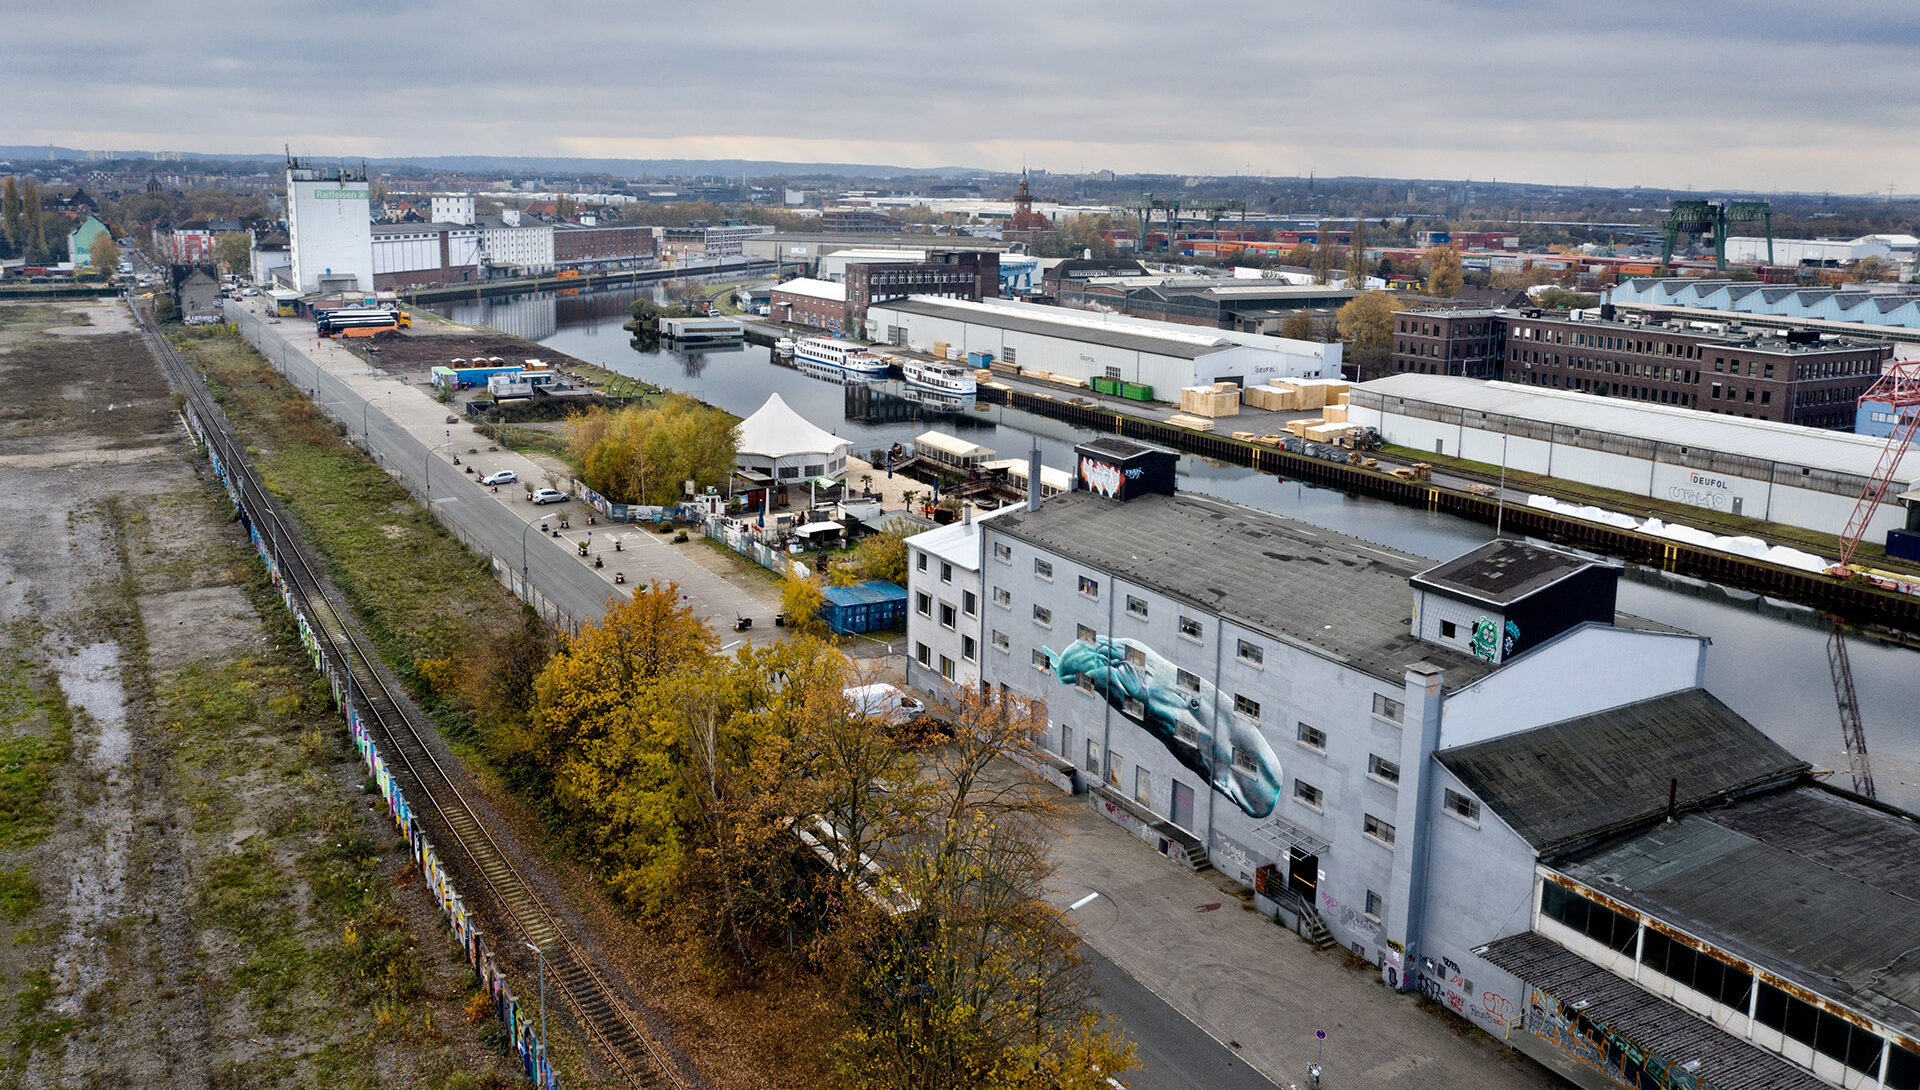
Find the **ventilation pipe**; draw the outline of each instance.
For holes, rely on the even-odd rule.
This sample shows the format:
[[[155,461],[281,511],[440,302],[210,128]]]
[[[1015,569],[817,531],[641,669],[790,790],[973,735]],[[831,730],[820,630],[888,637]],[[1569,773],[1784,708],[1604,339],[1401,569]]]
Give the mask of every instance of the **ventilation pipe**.
[[[1030,452],[1029,459],[1027,509],[1032,512],[1039,508],[1041,500],[1041,453],[1036,440]]]

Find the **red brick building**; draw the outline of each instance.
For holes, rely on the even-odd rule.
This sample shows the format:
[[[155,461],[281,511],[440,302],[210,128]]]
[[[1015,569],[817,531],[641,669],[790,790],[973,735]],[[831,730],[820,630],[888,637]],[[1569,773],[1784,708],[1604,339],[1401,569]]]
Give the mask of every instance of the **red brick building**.
[[[640,263],[652,259],[656,254],[655,237],[651,228],[640,226],[612,226],[590,227],[556,224],[554,228],[554,261],[558,268],[611,268]]]
[[[846,332],[850,328],[847,303],[847,285],[809,278],[799,278],[774,286],[770,296],[771,317],[778,321],[834,333]]]

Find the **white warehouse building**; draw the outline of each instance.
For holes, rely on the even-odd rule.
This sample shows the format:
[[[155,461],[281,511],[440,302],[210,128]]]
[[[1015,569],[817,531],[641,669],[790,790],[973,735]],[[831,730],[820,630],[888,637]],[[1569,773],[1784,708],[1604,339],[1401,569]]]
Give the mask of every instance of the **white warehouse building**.
[[[1776,422],[1737,418],[1680,407],[1624,402],[1615,398],[1467,378],[1406,373],[1364,383],[1351,390],[1350,422],[1376,428],[1388,443],[1717,511],[1831,533],[1846,525],[1884,449],[1884,440]],[[1867,540],[1883,540],[1887,530],[1903,527],[1906,515],[1897,503],[1883,503],[1868,525]],[[1886,495],[1894,497],[1920,483],[1920,475],[1911,464],[1900,472]]]
[[[1102,377],[1151,386],[1159,400],[1176,400],[1179,388],[1222,381],[1237,381],[1243,388],[1277,379],[1340,376],[1341,346],[1219,330],[1000,299],[976,302],[919,296],[868,306],[867,329],[871,338],[896,345],[924,348],[942,342],[967,353],[984,352],[998,361],[1075,380]]]
[[[292,275],[295,288],[304,293],[332,291],[375,291],[369,184],[363,168],[312,168],[291,159],[287,169],[287,214],[290,238]]]

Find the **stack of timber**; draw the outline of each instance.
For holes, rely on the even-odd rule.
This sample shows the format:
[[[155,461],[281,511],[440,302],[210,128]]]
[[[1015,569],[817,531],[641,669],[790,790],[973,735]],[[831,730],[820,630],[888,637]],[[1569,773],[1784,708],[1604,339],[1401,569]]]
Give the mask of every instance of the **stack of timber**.
[[[1181,409],[1183,413],[1210,418],[1218,418],[1238,415],[1240,407],[1240,389],[1235,383],[1216,383],[1210,386],[1200,386],[1181,388]]]

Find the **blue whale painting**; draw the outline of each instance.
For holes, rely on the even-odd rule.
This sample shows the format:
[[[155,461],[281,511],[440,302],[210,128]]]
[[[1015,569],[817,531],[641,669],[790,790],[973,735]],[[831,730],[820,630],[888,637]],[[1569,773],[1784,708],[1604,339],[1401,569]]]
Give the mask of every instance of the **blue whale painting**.
[[[1099,636],[1091,641],[1077,640],[1058,653],[1043,647],[1057,677],[1063,684],[1077,684],[1083,676],[1117,711],[1159,740],[1180,763],[1197,773],[1250,817],[1263,818],[1272,813],[1279,796],[1282,772],[1276,755],[1255,725],[1235,714],[1215,686],[1197,679],[1197,688],[1179,686],[1176,666],[1143,642]],[[1233,763],[1236,749],[1255,766],[1250,769]],[[1190,728],[1188,739],[1181,736],[1181,727]]]

